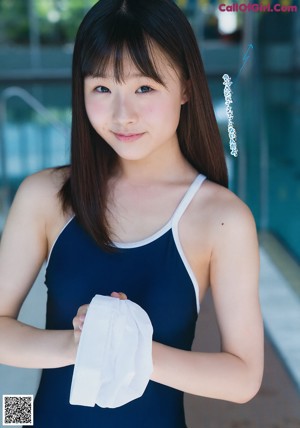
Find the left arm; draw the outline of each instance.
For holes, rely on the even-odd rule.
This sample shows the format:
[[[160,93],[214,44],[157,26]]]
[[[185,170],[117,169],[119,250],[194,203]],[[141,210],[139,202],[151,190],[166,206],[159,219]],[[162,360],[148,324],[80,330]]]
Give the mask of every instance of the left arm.
[[[222,214],[222,225],[217,231],[211,257],[210,268],[210,279],[212,292],[221,338],[222,349],[220,353],[190,352],[176,349],[157,343],[153,343],[153,353],[154,371],[152,376],[153,380],[186,392],[201,396],[226,400],[238,403],[248,402],[258,392],[261,382],[263,370],[263,326],[259,302],[258,287],[259,259],[256,229],[252,215],[247,207],[240,200],[234,200],[230,208],[226,208]]]

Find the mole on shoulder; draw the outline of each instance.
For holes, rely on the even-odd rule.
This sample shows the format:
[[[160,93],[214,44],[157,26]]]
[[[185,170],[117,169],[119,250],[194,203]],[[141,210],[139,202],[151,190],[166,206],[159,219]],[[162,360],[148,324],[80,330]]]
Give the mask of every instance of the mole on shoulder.
[[[222,221],[221,225],[223,226],[224,224]]]

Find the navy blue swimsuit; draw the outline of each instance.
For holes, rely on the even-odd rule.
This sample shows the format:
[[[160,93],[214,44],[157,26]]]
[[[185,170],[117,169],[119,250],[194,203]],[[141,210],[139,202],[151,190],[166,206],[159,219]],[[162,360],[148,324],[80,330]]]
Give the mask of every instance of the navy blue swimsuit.
[[[61,232],[53,246],[49,258],[46,273],[46,285],[48,289],[46,328],[55,330],[72,329],[72,320],[80,306],[91,301],[95,294],[110,295],[112,291],[122,291],[133,301],[142,307],[149,314],[154,330],[153,340],[179,349],[190,350],[194,338],[195,326],[199,310],[199,293],[197,281],[185,257],[178,237],[178,224],[182,215],[205,179],[204,175],[198,175],[188,190],[169,222],[160,230],[149,238],[135,243],[123,244],[116,243],[117,251],[113,253],[104,252],[83,229],[74,216],[67,224]],[[150,381],[142,397],[116,409],[105,409],[95,406],[94,408],[69,404],[70,389],[73,371],[73,366],[54,369],[44,369],[35,402],[34,428],[125,428],[185,428],[185,423],[182,392],[155,382]]]

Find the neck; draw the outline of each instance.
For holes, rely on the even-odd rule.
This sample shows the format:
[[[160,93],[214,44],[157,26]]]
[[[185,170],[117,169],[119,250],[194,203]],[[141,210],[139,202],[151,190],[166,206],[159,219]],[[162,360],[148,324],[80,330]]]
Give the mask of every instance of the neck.
[[[144,184],[159,182],[173,182],[184,179],[188,180],[193,178],[196,172],[184,157],[181,152],[178,141],[176,141],[171,143],[171,147],[167,144],[163,146],[157,151],[153,153],[149,156],[141,160],[133,160],[119,159],[119,163],[120,167],[118,176],[134,183],[143,185]]]

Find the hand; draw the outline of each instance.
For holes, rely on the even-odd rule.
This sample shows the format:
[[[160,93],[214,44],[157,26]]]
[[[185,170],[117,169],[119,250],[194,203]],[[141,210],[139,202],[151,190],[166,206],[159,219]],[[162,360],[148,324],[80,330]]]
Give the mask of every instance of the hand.
[[[78,345],[80,338],[85,318],[89,305],[90,304],[87,304],[80,306],[76,315],[73,319],[74,335],[74,340],[76,345]],[[113,292],[112,294],[111,292],[111,297],[118,298],[121,300],[126,300],[127,298],[126,294],[122,292]]]

